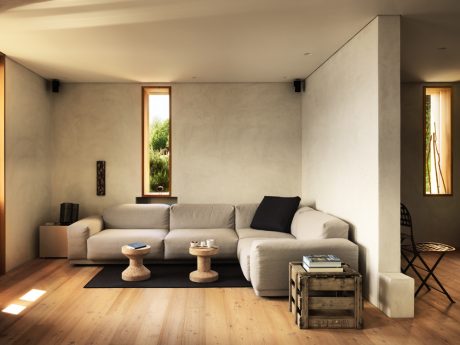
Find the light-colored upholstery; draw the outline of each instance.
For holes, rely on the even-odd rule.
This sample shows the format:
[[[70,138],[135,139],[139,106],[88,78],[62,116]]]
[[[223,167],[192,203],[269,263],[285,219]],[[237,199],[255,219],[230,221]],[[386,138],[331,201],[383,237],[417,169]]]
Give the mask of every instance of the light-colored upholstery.
[[[237,230],[239,237],[238,245],[237,250],[237,256],[244,275],[247,280],[250,281],[250,263],[251,245],[256,241],[264,240],[285,239],[295,239],[295,237],[290,234],[285,233],[281,232],[272,231],[268,231],[249,229],[240,229]],[[240,235],[242,232],[243,236]],[[263,236],[268,235],[270,236]]]
[[[248,281],[250,281],[250,264],[249,260],[250,256],[250,248],[252,244],[255,240],[260,240],[256,238],[248,238],[242,239],[240,238],[238,242],[237,253],[238,260],[240,264],[243,274]]]
[[[214,258],[227,259],[236,259],[238,237],[234,229],[224,229],[179,229],[171,230],[167,235],[165,239],[165,259],[169,260],[178,259],[191,259],[196,257],[189,254],[190,241],[197,241],[209,239],[214,239],[217,246],[219,246],[219,253],[212,257]]]
[[[259,230],[254,229],[250,228],[240,228],[242,229],[237,229],[236,231],[238,235],[239,239],[252,238],[296,238],[291,234],[277,231]]]
[[[256,211],[259,205],[258,203],[254,203],[250,204],[240,204],[235,206],[235,228],[236,230],[250,228],[253,219]]]
[[[308,207],[302,207],[297,210],[291,225],[291,234],[281,232],[251,229],[250,225],[259,204],[254,203],[233,206],[221,204],[177,204],[172,206],[155,204],[141,205],[121,205],[105,210],[102,217],[96,216],[83,219],[68,227],[68,236],[69,258],[72,263],[83,264],[111,263],[120,260],[127,261],[126,257],[121,254],[121,247],[132,242],[144,242],[152,247],[151,253],[144,259],[159,260],[188,260],[192,262],[197,259],[189,253],[189,243],[213,238],[219,247],[219,252],[213,259],[238,260],[245,278],[252,283],[255,293],[260,296],[286,296],[288,292],[288,262],[293,261],[300,261],[303,255],[314,254],[335,254],[354,269],[358,268],[358,246],[348,240],[348,224],[335,217]]]
[[[291,232],[297,239],[302,240],[336,238],[342,238],[347,239],[348,235],[349,225],[345,222],[331,215],[313,209],[309,207],[301,207],[296,213],[291,224]]]
[[[332,253],[340,257],[343,262],[348,263],[353,269],[358,270],[358,246],[350,241],[342,238],[336,238],[332,239],[300,240],[285,239],[261,240],[254,241],[251,245],[250,258],[250,276],[253,287],[257,295],[264,296],[285,296],[288,292],[288,265],[290,261],[300,261],[303,255]]]
[[[68,226],[67,234],[68,242],[68,258],[72,260],[78,260],[87,258],[87,241],[89,237],[94,235],[103,229],[103,220],[101,216],[92,216],[83,219],[72,224]]]
[[[121,253],[121,246],[134,242],[142,242],[151,246],[151,252],[144,257],[147,259],[164,259],[164,250],[163,241],[168,231],[164,229],[106,229],[90,237],[87,242],[88,250],[88,260],[116,260],[127,259],[126,256]]]
[[[254,242],[264,240],[263,238],[246,238],[242,239],[240,238],[238,242],[237,252],[238,260],[244,276],[249,281],[251,280],[250,275],[250,261],[251,247]]]
[[[176,204],[171,206],[170,213],[170,230],[179,229],[219,229],[223,228],[234,229],[234,205],[218,204]]]
[[[106,229],[169,229],[169,205],[159,204],[124,204],[109,208],[104,210],[103,215],[104,225]]]

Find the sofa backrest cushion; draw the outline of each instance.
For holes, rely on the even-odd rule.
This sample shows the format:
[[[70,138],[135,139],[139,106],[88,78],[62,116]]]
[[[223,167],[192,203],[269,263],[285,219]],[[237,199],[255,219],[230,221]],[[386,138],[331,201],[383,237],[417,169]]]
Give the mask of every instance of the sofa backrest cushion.
[[[316,239],[333,238],[343,238],[348,239],[348,235],[349,225],[345,222],[334,216],[313,209],[309,207],[303,207],[298,209],[291,223],[291,234],[295,236],[297,239],[304,240]]]
[[[104,227],[107,229],[169,229],[169,205],[161,204],[124,204],[116,206],[104,210],[103,213]]]
[[[258,203],[253,203],[251,204],[240,204],[235,206],[235,227],[237,230],[240,229],[245,229],[250,228],[251,223],[254,217],[254,215],[259,205]]]
[[[234,206],[225,204],[175,204],[171,206],[170,213],[170,229],[200,229],[225,228],[234,229]]]

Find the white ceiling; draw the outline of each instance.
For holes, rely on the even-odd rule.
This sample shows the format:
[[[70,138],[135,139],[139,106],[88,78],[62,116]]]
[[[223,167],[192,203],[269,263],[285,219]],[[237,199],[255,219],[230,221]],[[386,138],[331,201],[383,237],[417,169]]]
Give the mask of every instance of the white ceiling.
[[[451,81],[460,80],[460,0],[187,0],[2,0],[0,4],[0,51],[46,78],[57,78],[65,81],[90,82],[276,82],[307,76],[349,39],[377,15],[392,14],[403,14],[402,73],[404,80]]]

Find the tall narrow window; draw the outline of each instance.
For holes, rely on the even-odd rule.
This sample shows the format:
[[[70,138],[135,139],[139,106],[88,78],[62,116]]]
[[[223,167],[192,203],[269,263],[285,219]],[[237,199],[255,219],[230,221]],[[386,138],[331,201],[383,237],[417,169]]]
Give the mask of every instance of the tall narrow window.
[[[424,187],[424,195],[452,195],[452,170],[451,127],[452,91],[451,87],[425,87],[424,90]]]
[[[171,87],[143,87],[143,196],[170,196],[171,188],[171,91]]]

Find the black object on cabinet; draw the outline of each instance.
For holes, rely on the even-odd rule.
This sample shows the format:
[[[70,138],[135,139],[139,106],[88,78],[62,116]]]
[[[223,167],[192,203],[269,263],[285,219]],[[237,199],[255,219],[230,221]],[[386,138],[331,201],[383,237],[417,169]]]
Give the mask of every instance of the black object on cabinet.
[[[77,221],[78,219],[79,208],[79,204],[69,203],[61,203],[60,208],[60,224],[63,225],[69,225]]]

